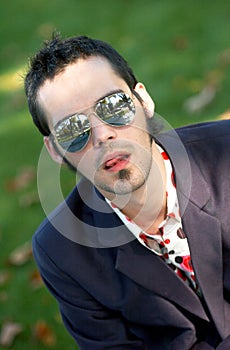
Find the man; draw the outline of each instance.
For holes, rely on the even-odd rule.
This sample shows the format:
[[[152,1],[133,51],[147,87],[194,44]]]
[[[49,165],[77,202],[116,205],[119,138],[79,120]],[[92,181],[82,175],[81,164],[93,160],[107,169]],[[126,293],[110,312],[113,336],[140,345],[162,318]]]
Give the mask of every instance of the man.
[[[65,325],[81,349],[148,349],[187,350],[230,349],[230,240],[229,227],[230,171],[229,150],[230,140],[229,121],[206,123],[181,128],[175,131],[162,129],[154,111],[154,104],[143,84],[138,82],[125,60],[107,43],[85,37],[76,37],[65,40],[55,37],[32,59],[30,69],[25,79],[25,87],[30,111],[35,124],[44,136],[44,143],[53,160],[59,164],[66,163],[82,175],[82,179],[65,201],[47,217],[36,233],[33,240],[34,255],[45,283],[58,302]]]

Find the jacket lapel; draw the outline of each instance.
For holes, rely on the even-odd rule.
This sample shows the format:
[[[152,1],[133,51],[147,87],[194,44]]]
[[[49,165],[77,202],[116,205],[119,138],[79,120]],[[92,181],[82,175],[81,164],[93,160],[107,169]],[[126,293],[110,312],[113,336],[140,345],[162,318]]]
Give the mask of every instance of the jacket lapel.
[[[161,260],[161,258],[145,248],[136,241],[131,242],[131,243],[118,248],[117,258],[115,267],[119,271],[127,276],[134,281],[162,298],[170,300],[186,309],[192,313],[206,320],[208,319],[202,307],[198,296],[170,269],[166,263]]]
[[[224,311],[223,292],[222,257],[221,234],[220,224],[218,220],[203,211],[193,203],[189,201],[183,217],[183,226],[187,236],[189,244],[192,262],[197,280],[210,313],[211,314],[220,333],[224,328]]]
[[[91,205],[97,209],[93,211],[94,223],[97,235],[98,248],[111,248],[121,246],[127,244],[135,239],[134,235],[127,229],[123,223],[106,202],[101,194],[96,190],[95,190],[93,195],[91,199]]]
[[[202,291],[205,301],[221,335],[224,328],[224,313],[222,263],[221,228],[220,222],[214,217],[202,210],[210,199],[210,195],[211,191],[192,155],[189,149],[185,149],[181,141],[175,131],[171,131],[165,136],[161,136],[160,141],[167,151],[173,164],[175,175],[179,202],[182,218],[183,228],[188,239],[192,261],[196,277]]]

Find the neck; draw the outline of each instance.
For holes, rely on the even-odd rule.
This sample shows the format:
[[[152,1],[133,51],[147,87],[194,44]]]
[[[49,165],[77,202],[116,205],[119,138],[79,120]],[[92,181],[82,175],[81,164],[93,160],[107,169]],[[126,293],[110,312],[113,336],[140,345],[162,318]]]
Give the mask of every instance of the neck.
[[[153,144],[153,159],[151,169],[148,177],[145,182],[140,188],[133,192],[125,195],[117,195],[110,200],[127,216],[146,232],[156,234],[158,231],[159,224],[165,219],[167,206],[166,197],[166,176],[164,164],[162,157],[154,142]]]

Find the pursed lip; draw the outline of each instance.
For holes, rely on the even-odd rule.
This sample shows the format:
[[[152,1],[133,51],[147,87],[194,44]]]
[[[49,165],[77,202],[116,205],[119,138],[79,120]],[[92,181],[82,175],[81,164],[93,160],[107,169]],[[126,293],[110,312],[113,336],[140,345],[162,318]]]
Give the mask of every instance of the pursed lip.
[[[122,151],[120,152],[115,152],[111,154],[106,155],[103,160],[102,163],[102,168],[109,171],[113,171],[113,168],[115,171],[118,166],[118,164],[120,164],[119,168],[122,167],[123,167],[129,162],[130,158],[130,153],[129,153]]]

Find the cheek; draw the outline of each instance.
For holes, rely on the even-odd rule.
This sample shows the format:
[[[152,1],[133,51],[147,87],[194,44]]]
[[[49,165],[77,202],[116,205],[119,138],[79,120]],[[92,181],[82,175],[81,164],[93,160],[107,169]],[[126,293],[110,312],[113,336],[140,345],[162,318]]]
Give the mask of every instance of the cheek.
[[[149,129],[148,126],[147,120],[144,113],[143,112],[139,114],[134,121],[134,122],[132,125],[132,129],[130,133],[127,133],[128,138],[132,134],[135,139],[136,142],[141,143],[145,143],[147,139],[148,140],[150,136],[148,130]]]
[[[140,147],[148,148],[151,143],[151,136],[147,130],[146,129],[146,125],[142,126],[144,127],[137,126],[139,127],[135,128],[135,132],[133,133],[133,137],[132,139],[136,144],[142,146]]]
[[[89,178],[87,179],[92,179],[95,172],[95,168],[94,166],[95,162],[93,153],[92,148],[88,148],[87,146],[87,150],[85,149],[84,151],[70,155],[69,154],[67,159],[73,164],[73,165],[77,170],[80,173],[85,177]]]

